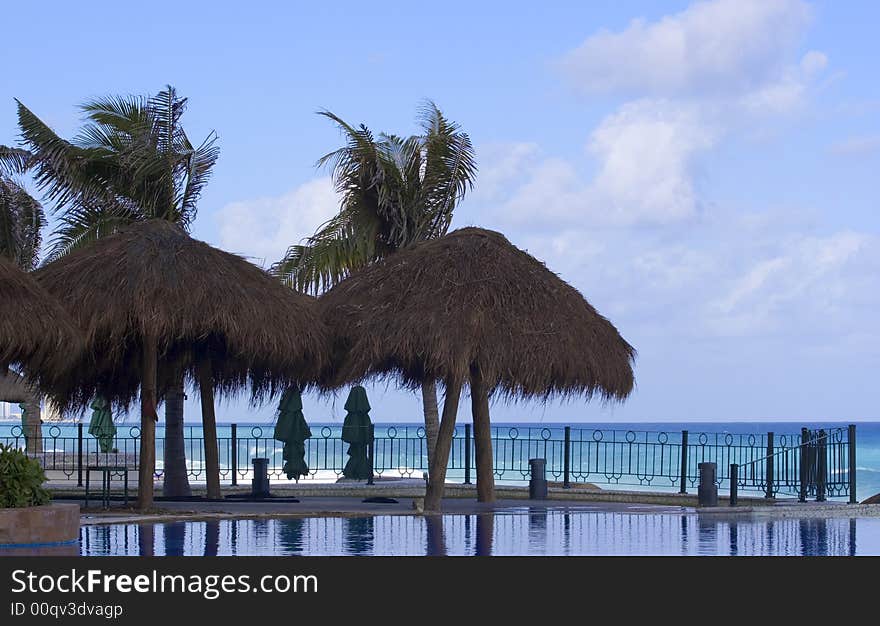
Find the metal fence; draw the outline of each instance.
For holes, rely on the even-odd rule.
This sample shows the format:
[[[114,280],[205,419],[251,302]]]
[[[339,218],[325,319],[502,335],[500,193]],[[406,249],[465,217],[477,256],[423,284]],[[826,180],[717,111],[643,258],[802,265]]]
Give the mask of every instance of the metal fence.
[[[531,458],[545,458],[547,479],[569,487],[584,483],[687,493],[698,485],[700,462],[716,462],[718,488],[730,488],[731,468],[735,466],[737,491],[751,491],[771,497],[781,494],[816,497],[846,497],[855,502],[855,425],[818,431],[803,429],[798,433],[739,434],[698,431],[644,431],[569,427],[496,427],[492,428],[494,473],[499,482],[521,483],[529,480]],[[120,427],[110,452],[100,452],[99,441],[83,432],[83,424],[76,424],[75,434],[54,424],[42,426],[42,451],[28,450],[29,455],[38,457],[52,480],[77,480],[82,485],[84,467],[98,465],[137,468],[140,442],[139,427]],[[283,442],[273,439],[271,426],[231,424],[228,435],[218,437],[221,481],[234,485],[250,478],[253,458],[267,458],[270,478],[283,481]],[[424,427],[374,425],[372,450],[372,470],[377,477],[421,478],[428,469],[426,437]],[[341,439],[340,425],[313,426],[313,436],[305,441],[305,457],[310,474],[301,480],[333,481],[342,476],[349,445]],[[469,483],[475,481],[474,446],[470,424],[456,427],[448,466],[447,481]],[[204,480],[204,440],[191,429],[185,439],[188,473],[193,480]],[[26,435],[18,425],[1,442],[26,450]],[[158,466],[156,477],[161,478],[165,438],[156,438]]]
[[[856,433],[854,424],[845,428],[823,429],[815,430],[803,429],[796,445],[777,448],[769,445],[766,456],[743,463],[731,462],[729,466],[730,492],[731,505],[736,505],[739,489],[760,488],[768,499],[780,493],[797,496],[802,503],[812,496],[819,503],[835,497],[849,497],[849,503],[856,503]]]

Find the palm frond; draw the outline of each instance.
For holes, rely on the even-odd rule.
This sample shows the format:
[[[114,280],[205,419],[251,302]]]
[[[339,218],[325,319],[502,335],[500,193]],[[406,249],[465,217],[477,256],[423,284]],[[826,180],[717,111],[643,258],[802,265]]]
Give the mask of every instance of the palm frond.
[[[23,174],[31,167],[33,160],[33,156],[30,151],[22,149],[0,145],[0,175],[13,176]]]
[[[351,272],[412,243],[444,234],[449,226],[454,208],[472,186],[476,171],[474,151],[468,136],[429,100],[420,113],[423,135],[404,138],[393,134],[380,134],[377,140],[366,125],[353,126],[329,111],[319,111],[338,127],[345,140],[344,145],[320,158],[316,166],[329,168],[335,189],[341,197],[339,214],[321,227],[303,243],[291,246],[284,258],[273,266],[272,271],[292,287],[317,292],[344,278]]]
[[[45,225],[45,216],[41,204],[35,199],[18,183],[13,179],[0,176],[0,255],[4,256],[26,271],[32,269],[36,266],[42,239],[42,230]]]
[[[62,216],[60,226],[54,231],[46,262],[60,258],[81,247],[91,242],[114,233],[123,226],[142,219],[136,212],[119,205],[110,208],[90,204],[73,206]]]
[[[365,266],[377,258],[375,230],[378,224],[374,221],[370,223],[370,214],[360,214],[352,210],[343,210],[320,227],[316,233],[300,244],[291,246],[281,260],[272,266],[271,272],[292,288],[305,292],[318,293],[346,277],[353,271]]]
[[[17,101],[19,122],[22,140],[33,155],[30,168],[37,186],[44,191],[46,199],[53,202],[55,212],[62,211],[67,205],[77,199],[89,198],[95,201],[113,202],[109,184],[116,175],[116,169],[103,150],[92,148],[83,148],[61,138],[19,101]]]
[[[186,161],[187,166],[185,184],[176,204],[179,208],[180,216],[180,221],[188,225],[196,216],[196,205],[203,189],[209,180],[214,166],[219,156],[220,150],[216,143],[218,138],[216,133],[212,132],[202,143],[199,147],[194,150],[186,137],[186,143],[190,148]]]

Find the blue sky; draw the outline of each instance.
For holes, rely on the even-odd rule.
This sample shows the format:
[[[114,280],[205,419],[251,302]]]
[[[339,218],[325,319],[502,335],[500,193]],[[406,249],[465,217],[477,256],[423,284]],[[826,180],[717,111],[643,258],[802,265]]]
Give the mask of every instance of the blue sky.
[[[877,79],[879,4],[872,2],[805,2],[798,0],[712,0],[705,2],[556,2],[334,3],[323,8],[310,3],[152,3],[148,13],[129,3],[20,3],[4,7],[5,49],[17,51],[0,77],[0,144],[16,142],[15,96],[63,135],[73,135],[80,122],[76,104],[109,93],[154,93],[169,83],[190,99],[185,123],[193,139],[217,130],[222,151],[214,177],[203,195],[193,235],[267,265],[333,213],[338,200],[314,160],[339,145],[340,136],[315,110],[325,108],[379,131],[414,133],[417,106],[429,97],[473,136],[480,168],[476,189],[457,210],[454,226],[479,225],[500,230],[578,288],[639,350],[636,391],[625,404],[606,406],[574,399],[565,403],[494,405],[494,421],[615,421],[879,419],[880,210],[876,177],[880,168],[880,83]],[[420,420],[420,400],[384,386],[372,390],[375,420]],[[272,420],[272,406],[255,412],[235,399],[218,407],[220,419]],[[341,420],[341,401],[308,399],[306,413],[312,421]],[[198,419],[197,404],[189,405],[189,418]]]

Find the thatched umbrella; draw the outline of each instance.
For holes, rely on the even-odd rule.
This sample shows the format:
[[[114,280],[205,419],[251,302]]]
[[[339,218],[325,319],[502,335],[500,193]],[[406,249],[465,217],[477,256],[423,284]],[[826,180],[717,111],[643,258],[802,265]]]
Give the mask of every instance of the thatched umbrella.
[[[614,326],[588,303],[581,294],[529,254],[513,246],[501,233],[466,227],[440,238],[409,247],[348,277],[319,299],[334,337],[334,368],[325,373],[324,386],[334,388],[375,375],[400,377],[404,385],[416,388],[424,378],[443,380],[446,393],[437,452],[431,462],[426,511],[439,507],[462,384],[470,385],[477,457],[478,497],[484,502],[494,498],[488,397],[495,392],[515,398],[581,395],[621,400],[627,397],[634,385],[632,366],[635,351],[620,335]]]
[[[0,302],[4,308],[0,318],[0,369],[4,370],[9,364],[17,364],[36,375],[42,371],[63,369],[81,347],[81,334],[62,305],[41,287],[31,275],[23,271],[0,255]]]
[[[0,305],[3,311],[0,315],[0,401],[22,402],[23,429],[27,451],[34,454],[43,448],[39,423],[40,403],[32,383],[44,376],[63,371],[70,359],[75,358],[81,349],[82,340],[81,333],[63,307],[29,275],[0,254]],[[27,373],[26,378],[8,370],[9,365],[17,365]]]
[[[127,405],[141,389],[141,444],[139,474],[139,506],[146,507],[152,504],[157,393],[169,384],[170,371],[182,371],[199,383],[202,404],[208,497],[219,497],[219,465],[214,408],[214,390],[234,391],[250,383],[255,397],[276,391],[290,384],[306,384],[326,360],[326,333],[313,299],[288,289],[263,270],[240,257],[191,238],[182,229],[161,219],[132,225],[49,264],[35,272],[39,282],[60,301],[84,329],[88,359],[50,388],[65,406],[84,407],[96,392],[115,403]]]

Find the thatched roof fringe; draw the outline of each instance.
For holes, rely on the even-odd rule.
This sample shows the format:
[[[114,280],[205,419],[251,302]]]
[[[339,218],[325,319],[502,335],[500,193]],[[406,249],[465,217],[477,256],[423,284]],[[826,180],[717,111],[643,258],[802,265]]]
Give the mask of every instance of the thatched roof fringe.
[[[323,387],[334,388],[372,377],[400,376],[405,386],[417,387],[425,377],[443,381],[448,378],[467,383],[471,366],[479,367],[490,389],[513,397],[600,396],[606,399],[624,399],[633,389],[634,348],[622,338],[613,324],[594,309],[579,292],[529,254],[513,246],[501,233],[475,228],[465,228],[399,252],[350,276],[319,298],[334,339],[333,364],[323,375]]]

